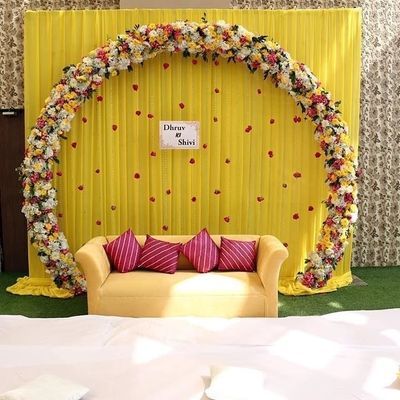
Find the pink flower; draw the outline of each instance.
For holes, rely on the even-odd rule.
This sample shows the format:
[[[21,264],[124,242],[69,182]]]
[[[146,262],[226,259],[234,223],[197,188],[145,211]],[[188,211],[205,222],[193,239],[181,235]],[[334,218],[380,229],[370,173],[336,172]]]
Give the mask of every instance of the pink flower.
[[[268,62],[271,64],[275,64],[277,61],[277,55],[274,53],[269,53],[267,57]]]
[[[310,288],[314,286],[315,280],[315,279],[314,275],[310,272],[305,272],[303,276],[301,282],[304,286],[310,287]]]

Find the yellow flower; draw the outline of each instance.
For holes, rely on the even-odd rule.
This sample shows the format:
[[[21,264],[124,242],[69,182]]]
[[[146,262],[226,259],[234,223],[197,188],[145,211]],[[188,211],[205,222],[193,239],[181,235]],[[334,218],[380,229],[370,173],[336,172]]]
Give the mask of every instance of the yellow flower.
[[[340,224],[341,222],[341,226],[344,227],[348,227],[349,225],[349,220],[346,218],[342,218]]]

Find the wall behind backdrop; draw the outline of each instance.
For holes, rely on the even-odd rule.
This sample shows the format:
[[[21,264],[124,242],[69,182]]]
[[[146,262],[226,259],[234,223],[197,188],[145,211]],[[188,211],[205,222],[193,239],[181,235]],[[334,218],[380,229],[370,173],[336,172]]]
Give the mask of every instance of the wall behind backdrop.
[[[398,23],[400,16],[400,3],[395,0],[232,0],[232,7],[280,9],[291,8],[316,8],[361,7],[363,23],[361,102],[360,165],[365,171],[359,187],[360,211],[353,251],[352,263],[356,266],[377,266],[400,265],[400,230],[397,222],[400,218],[400,208],[397,200],[400,187],[400,139],[397,127],[400,121],[400,103],[393,98],[398,92],[398,83],[400,79],[400,64],[397,52],[392,50],[400,47],[400,27]],[[23,108],[23,12],[28,9],[119,8],[119,0],[22,0],[0,0],[0,57],[3,61],[0,65],[0,108]],[[124,0],[123,4],[130,4],[128,0]]]
[[[104,83],[94,99],[85,104],[77,115],[60,155],[61,163],[54,171],[59,201],[58,214],[61,226],[74,252],[92,236],[121,233],[130,226],[136,234],[194,234],[206,226],[211,233],[251,233],[275,235],[289,246],[290,257],[282,269],[280,291],[287,293],[295,293],[294,280],[297,272],[302,269],[308,252],[313,250],[321,224],[326,215],[322,202],[326,197],[325,174],[319,148],[313,137],[314,125],[300,117],[301,112],[290,96],[276,88],[259,74],[251,75],[245,67],[221,60],[217,63],[186,59],[179,55],[163,55]],[[228,22],[237,23],[256,33],[270,35],[291,53],[292,57],[307,63],[336,99],[342,100],[343,117],[349,124],[352,142],[356,147],[358,142],[360,43],[360,15],[358,10],[280,12],[272,11],[207,10],[207,18],[212,22],[223,18]],[[53,84],[59,80],[64,66],[78,61],[91,50],[135,24],[174,21],[180,19],[201,20],[203,10],[135,10],[117,11],[32,12],[25,16],[25,84],[26,126],[32,126]],[[195,120],[201,122],[201,148],[197,150],[160,151],[158,141],[159,120]],[[328,289],[350,283],[350,244]],[[40,279],[46,276],[32,248],[30,254],[30,275]]]

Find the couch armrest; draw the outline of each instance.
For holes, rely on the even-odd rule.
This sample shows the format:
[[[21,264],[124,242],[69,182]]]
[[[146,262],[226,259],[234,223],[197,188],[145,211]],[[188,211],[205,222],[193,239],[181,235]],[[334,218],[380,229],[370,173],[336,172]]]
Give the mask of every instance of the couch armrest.
[[[258,248],[257,268],[257,272],[264,287],[266,296],[266,303],[265,316],[274,317],[278,316],[278,288],[279,274],[282,263],[288,258],[288,252],[285,246],[274,236],[267,235],[265,236],[261,236]]]
[[[105,251],[100,243],[87,243],[79,249],[75,254],[75,258],[82,268],[87,282],[88,310],[90,315],[96,313],[96,310],[98,298],[98,291],[109,275],[111,267]]]

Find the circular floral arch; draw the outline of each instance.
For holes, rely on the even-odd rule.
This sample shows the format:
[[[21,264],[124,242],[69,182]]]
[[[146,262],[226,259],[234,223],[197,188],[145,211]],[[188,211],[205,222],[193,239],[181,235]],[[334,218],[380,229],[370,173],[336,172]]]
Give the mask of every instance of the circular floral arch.
[[[342,259],[352,225],[357,218],[356,195],[356,154],[349,144],[348,127],[339,114],[339,102],[335,102],[306,65],[293,60],[282,47],[265,36],[258,36],[237,25],[233,25],[220,21],[211,25],[204,19],[202,23],[183,21],[165,24],[139,25],[92,51],[76,65],[67,66],[61,79],[53,88],[29,136],[25,157],[20,169],[24,198],[23,212],[27,219],[29,237],[46,269],[58,287],[63,287],[76,295],[86,291],[85,279],[77,267],[64,234],[60,232],[56,214],[56,191],[52,183],[53,177],[52,168],[57,159],[60,148],[60,141],[71,128],[71,121],[82,104],[89,99],[106,78],[118,75],[121,70],[132,70],[132,66],[143,62],[165,52],[182,54],[186,57],[200,57],[204,60],[222,57],[234,62],[244,63],[252,73],[260,70],[265,78],[270,77],[276,86],[287,91],[301,108],[304,115],[312,120],[316,126],[315,137],[325,155],[325,167],[327,174],[328,196],[325,202],[329,214],[323,223],[315,250],[311,252],[306,260],[305,273],[298,273],[298,279],[305,287],[318,288],[325,286],[338,262]]]

